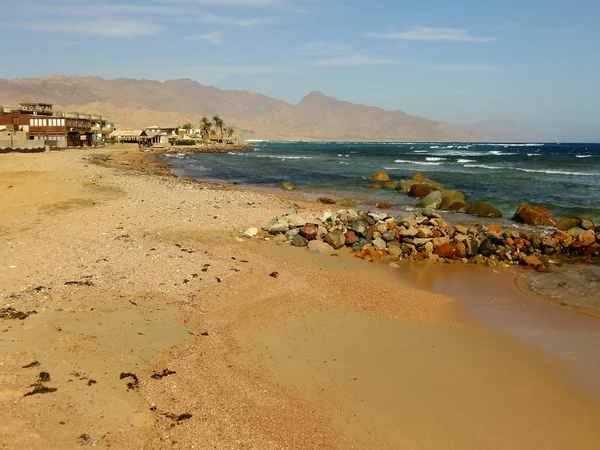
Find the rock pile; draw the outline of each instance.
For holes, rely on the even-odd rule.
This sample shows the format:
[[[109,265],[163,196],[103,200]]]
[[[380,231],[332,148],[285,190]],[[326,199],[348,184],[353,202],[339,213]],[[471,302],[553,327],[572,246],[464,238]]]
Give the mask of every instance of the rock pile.
[[[271,236],[276,242],[287,243],[297,247],[308,247],[309,251],[319,253],[345,248],[351,249],[357,258],[375,260],[385,256],[397,259],[403,258],[419,261],[427,259],[448,262],[455,260],[480,264],[507,266],[513,264],[527,265],[542,270],[550,258],[581,256],[587,257],[600,256],[600,226],[586,229],[576,226],[565,231],[558,229],[552,230],[526,231],[514,229],[503,229],[498,225],[479,225],[469,227],[459,224],[453,225],[446,223],[440,215],[430,208],[402,217],[395,217],[382,212],[359,212],[352,209],[342,209],[336,212],[325,212],[317,216],[303,216],[293,207],[287,214],[272,219],[262,232],[263,237]],[[582,220],[572,222],[580,225]],[[245,234],[252,235],[254,230]]]

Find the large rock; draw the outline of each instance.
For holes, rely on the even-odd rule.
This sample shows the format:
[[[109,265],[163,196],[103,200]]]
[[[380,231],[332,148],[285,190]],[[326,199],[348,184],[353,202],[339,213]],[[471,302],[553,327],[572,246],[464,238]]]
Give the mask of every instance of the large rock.
[[[442,258],[453,258],[457,257],[457,251],[456,247],[452,244],[451,243],[447,243],[435,248],[434,253],[435,254]]]
[[[287,215],[286,219],[290,227],[301,227],[305,225],[307,223],[305,218],[299,214],[293,214],[288,216]]]
[[[484,202],[476,202],[471,205],[467,211],[468,214],[477,216],[481,217],[498,218],[502,218],[502,212],[496,208],[489,204]]]
[[[301,236],[310,241],[317,239],[319,230],[318,231],[318,226],[314,224],[306,224],[306,225],[301,228],[300,227],[299,233]]]
[[[556,220],[548,210],[539,206],[533,206],[523,202],[517,209],[513,217],[514,220],[530,225],[545,226],[553,226],[557,224]]]
[[[353,245],[359,241],[359,239],[355,232],[351,230],[348,230],[345,234],[345,244],[349,246]]]
[[[580,218],[576,217],[568,217],[560,220],[557,225],[557,228],[562,231],[567,231],[571,229],[579,227],[581,220]]]
[[[445,209],[456,212],[467,212],[470,206],[460,200],[459,202],[455,202],[450,205],[446,208]]]
[[[313,240],[315,241],[309,241],[308,246],[308,248],[309,252],[314,253],[328,253],[334,250],[330,245],[325,242],[317,240]]]
[[[401,192],[408,193],[413,185],[416,184],[413,180],[403,180],[399,181],[395,189]]]
[[[490,239],[485,239],[481,244],[478,249],[478,253],[485,257],[489,257],[496,253],[496,248],[494,244],[492,243]]]
[[[364,187],[366,189],[381,189],[382,186],[379,184],[365,184]]]
[[[309,240],[306,239],[299,234],[296,234],[292,240],[292,245],[298,247],[305,247],[308,245],[309,241]]]
[[[424,198],[429,194],[435,191],[438,191],[438,189],[430,185],[424,184],[413,184],[410,189],[408,194],[412,197],[420,198]]]
[[[442,193],[442,200],[440,208],[444,209],[448,209],[449,206],[457,202],[465,203],[465,198],[463,193],[459,191],[455,190],[447,190]]]
[[[442,193],[438,190],[437,190],[428,194],[428,195],[421,199],[418,206],[422,208],[431,208],[435,209],[439,208],[442,203]]]
[[[430,179],[426,177],[422,174],[422,173],[418,172],[413,175],[412,180],[416,183],[421,184],[425,184],[438,188],[439,190],[443,190],[443,188],[441,184]]]
[[[292,184],[294,183],[288,182],[283,182],[281,188],[284,190],[294,190],[297,188]]]
[[[345,245],[345,237],[344,233],[340,230],[335,230],[325,235],[325,242],[335,249],[339,249]]]
[[[397,188],[398,184],[398,182],[396,181],[388,181],[384,183],[383,187],[386,189],[390,190],[394,190]]]
[[[388,182],[390,179],[389,175],[385,172],[384,171],[380,171],[373,174],[371,177],[374,181]]]
[[[276,223],[269,227],[268,232],[273,235],[280,233],[284,233],[289,230],[289,225],[287,221],[283,220],[280,220],[276,222]]]
[[[384,240],[380,238],[377,238],[373,240],[373,246],[377,251],[381,251],[386,249],[387,245],[385,241]]]
[[[368,223],[364,220],[358,220],[351,222],[348,226],[349,230],[351,230],[355,232],[359,235],[364,237],[367,234],[370,227]]]
[[[348,198],[344,198],[338,202],[338,205],[345,208],[352,208],[356,207],[356,204],[352,199]]]
[[[317,200],[317,202],[325,204],[335,204],[336,202],[335,200],[327,197],[319,197]]]

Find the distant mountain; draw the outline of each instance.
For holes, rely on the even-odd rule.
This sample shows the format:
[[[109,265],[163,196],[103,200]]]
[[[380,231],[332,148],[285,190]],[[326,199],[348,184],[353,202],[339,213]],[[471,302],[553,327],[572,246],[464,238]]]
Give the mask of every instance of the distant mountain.
[[[93,77],[48,76],[43,78],[12,80],[0,80],[0,104],[10,105],[26,101],[36,101],[52,103],[59,109],[109,115],[120,128],[143,128],[154,125],[180,125],[186,122],[198,123],[202,116],[220,115],[232,126],[240,137],[248,139],[292,140],[390,141],[484,141],[477,133],[444,123],[408,115],[401,111],[388,111],[378,108],[341,101],[318,92],[312,92],[295,105],[260,94],[234,90],[222,90],[187,79],[162,82],[146,80],[122,79],[109,80]]]
[[[490,121],[483,121],[468,125],[463,125],[462,128],[483,137],[492,142],[541,142],[549,140],[536,132],[509,120],[492,120]]]

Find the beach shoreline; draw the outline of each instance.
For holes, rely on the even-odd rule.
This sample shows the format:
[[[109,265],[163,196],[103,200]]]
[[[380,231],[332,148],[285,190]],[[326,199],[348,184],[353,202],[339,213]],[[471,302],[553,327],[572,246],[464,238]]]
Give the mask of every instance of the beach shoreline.
[[[0,188],[8,200],[0,208],[0,232],[6,251],[0,253],[3,304],[19,310],[38,312],[23,320],[3,320],[1,443],[7,448],[71,448],[81,445],[127,448],[210,448],[385,448],[401,446],[408,448],[460,448],[475,445],[491,448],[563,448],[570,443],[578,448],[597,448],[600,437],[594,424],[600,416],[600,405],[570,387],[561,365],[532,345],[484,327],[463,314],[457,299],[406,285],[390,267],[362,262],[341,252],[319,255],[239,237],[248,226],[259,226],[296,204],[303,212],[320,212],[327,207],[281,194],[258,193],[240,186],[193,181],[173,176],[167,166],[137,151],[112,149],[29,155],[0,155]],[[22,397],[41,370],[49,372],[54,393]],[[138,378],[139,384],[128,390],[129,372]],[[36,359],[40,368],[23,369]]]

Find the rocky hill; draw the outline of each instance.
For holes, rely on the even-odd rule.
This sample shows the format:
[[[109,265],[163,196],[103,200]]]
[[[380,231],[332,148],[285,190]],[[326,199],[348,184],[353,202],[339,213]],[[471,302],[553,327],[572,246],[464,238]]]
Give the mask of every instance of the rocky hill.
[[[296,105],[255,93],[233,90],[222,90],[187,79],[162,82],[146,80],[122,79],[109,80],[93,77],[48,76],[44,78],[9,80],[0,80],[0,104],[15,104],[25,101],[36,101],[54,103],[56,109],[60,109],[109,115],[120,128],[143,128],[154,125],[180,125],[189,121],[196,124],[202,116],[220,115],[226,119],[228,125],[234,126],[239,136],[246,139],[378,141],[480,141],[485,139],[470,131],[444,123],[408,115],[401,111],[388,111],[378,108],[341,101],[318,92],[312,92]]]

